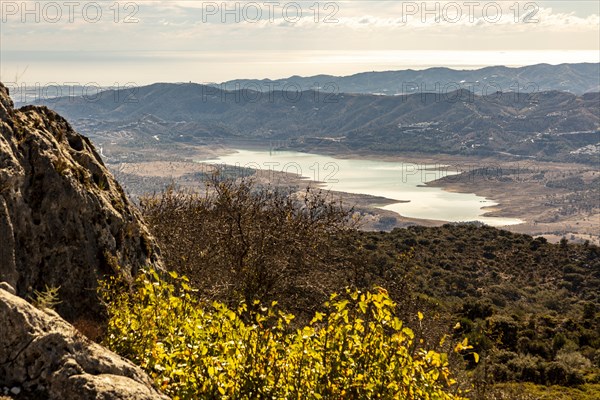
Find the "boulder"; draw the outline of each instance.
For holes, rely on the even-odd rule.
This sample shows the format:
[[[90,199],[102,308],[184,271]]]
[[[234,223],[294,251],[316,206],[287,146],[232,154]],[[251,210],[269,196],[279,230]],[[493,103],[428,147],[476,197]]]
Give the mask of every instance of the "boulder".
[[[0,281],[6,281],[22,298],[33,299],[36,291],[43,291],[47,287],[59,287],[59,303],[56,308],[59,314],[71,322],[80,318],[93,319],[102,315],[102,308],[96,293],[98,279],[113,274],[132,276],[141,268],[150,266],[161,269],[159,250],[143,221],[141,215],[105,166],[89,139],[75,132],[66,120],[46,107],[27,106],[16,110],[6,88],[0,82]]]
[[[11,394],[22,394],[19,398],[69,400],[114,400],[121,399],[125,400],[168,399],[153,388],[149,377],[137,366],[86,338],[56,313],[50,310],[41,310],[5,290],[0,289],[0,387],[11,388]]]

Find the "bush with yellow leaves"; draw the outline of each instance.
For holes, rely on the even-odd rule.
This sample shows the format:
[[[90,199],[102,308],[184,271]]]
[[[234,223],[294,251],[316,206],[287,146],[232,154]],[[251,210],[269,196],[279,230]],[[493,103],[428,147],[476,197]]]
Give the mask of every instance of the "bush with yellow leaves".
[[[205,304],[192,295],[193,290],[185,277],[179,277],[174,273],[162,278],[156,271],[147,271],[139,276],[131,287],[125,287],[122,282],[108,281],[103,283],[101,291],[107,303],[110,317],[105,345],[144,368],[154,380],[156,386],[175,399],[361,399],[365,398],[431,400],[461,399],[448,367],[447,355],[425,350],[413,342],[414,333],[395,316],[395,304],[382,288],[368,294],[349,290],[343,295],[332,295],[321,313],[317,313],[308,326],[292,329],[290,323],[295,316],[278,311],[275,303],[263,308],[257,301],[251,305],[242,304],[235,311],[220,303]],[[462,343],[456,350],[463,350],[467,343]]]

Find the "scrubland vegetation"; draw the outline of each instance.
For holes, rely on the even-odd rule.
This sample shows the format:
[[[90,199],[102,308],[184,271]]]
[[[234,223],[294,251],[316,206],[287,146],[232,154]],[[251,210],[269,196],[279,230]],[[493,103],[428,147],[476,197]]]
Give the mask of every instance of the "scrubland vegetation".
[[[293,315],[276,310],[276,302],[264,308],[257,299],[252,305],[258,310],[253,311],[243,302],[234,310],[219,302],[208,303],[197,300],[186,278],[179,279],[175,272],[169,276],[173,279],[161,278],[154,270],[138,277],[131,290],[120,290],[115,282],[105,285],[104,294],[109,303],[110,320],[106,341],[108,346],[144,367],[158,386],[175,399],[220,398],[251,399],[316,399],[349,398],[416,399],[461,399],[449,370],[447,354],[424,350],[416,340],[415,333],[396,318],[395,304],[381,287],[373,294],[347,290],[344,296],[333,295],[307,325],[292,330]],[[467,351],[471,348],[466,340],[455,347],[455,351]]]
[[[357,231],[355,214],[342,204],[328,202],[325,194],[309,188],[301,195],[244,181],[235,182],[214,176],[205,194],[182,193],[172,189],[140,200],[141,209],[160,245],[171,277],[149,272],[132,283],[108,283],[104,292],[110,316],[106,345],[142,365],[165,392],[180,398],[367,398],[436,399],[465,397],[484,400],[595,399],[600,395],[600,249],[590,244],[548,243],[543,239],[470,224],[457,224],[436,228],[414,227],[379,233]]]

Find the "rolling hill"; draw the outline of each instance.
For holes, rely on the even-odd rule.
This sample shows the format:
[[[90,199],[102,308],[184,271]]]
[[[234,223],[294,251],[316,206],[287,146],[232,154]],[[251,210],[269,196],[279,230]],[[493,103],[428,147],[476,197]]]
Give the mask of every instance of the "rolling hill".
[[[446,93],[429,93],[395,96],[384,96],[360,94],[328,94],[318,91],[275,91],[266,93],[249,90],[227,91],[205,85],[158,83],[143,87],[102,92],[93,98],[63,97],[42,102],[72,120],[75,126],[94,138],[117,132],[125,133],[139,146],[146,142],[162,142],[195,143],[218,139],[246,139],[281,142],[283,147],[308,151],[329,146],[344,150],[364,150],[377,153],[404,152],[437,153],[469,155],[505,155],[555,161],[597,162],[600,139],[600,94],[596,92],[579,96],[567,92],[552,91],[529,94],[510,92],[498,92],[481,97],[465,89]]]
[[[242,88],[265,91],[290,87],[299,87],[306,91],[318,87],[340,93],[384,94],[388,95],[412,93],[435,90],[437,84],[442,88],[467,89],[481,95],[497,90],[506,91],[515,91],[518,87],[521,92],[537,92],[555,90],[570,92],[576,94],[598,91],[600,87],[600,63],[580,63],[578,64],[562,64],[558,65],[540,64],[516,68],[501,66],[495,66],[472,70],[456,70],[448,68],[431,68],[423,70],[407,70],[376,72],[367,72],[346,76],[319,75],[307,77],[293,76],[288,78],[275,80],[242,79],[232,80],[217,86],[233,90]]]

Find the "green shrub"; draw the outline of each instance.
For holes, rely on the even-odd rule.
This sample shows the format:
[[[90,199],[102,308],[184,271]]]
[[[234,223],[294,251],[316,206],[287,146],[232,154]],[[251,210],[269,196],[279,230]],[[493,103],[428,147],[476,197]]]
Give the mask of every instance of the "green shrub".
[[[591,369],[592,365],[591,361],[585,357],[579,352],[576,351],[560,350],[556,356],[556,360],[563,363],[571,368],[579,370],[584,370]]]
[[[375,293],[347,292],[342,296],[332,295],[322,314],[317,312],[309,324],[294,331],[289,327],[294,315],[276,311],[276,303],[266,308],[257,303],[251,312],[243,302],[236,311],[218,302],[206,305],[193,296],[187,278],[178,278],[174,272],[169,279],[163,279],[153,270],[140,275],[130,288],[117,281],[103,282],[101,293],[107,302],[110,319],[105,344],[114,351],[132,360],[147,371],[157,386],[175,399],[234,398],[238,399],[261,398],[293,399],[346,398],[414,399],[460,399],[459,395],[451,394],[457,384],[450,374],[447,355],[425,350],[413,341],[415,334],[395,316],[395,304],[382,288]],[[469,347],[465,340],[456,346],[455,351],[465,352]]]
[[[485,400],[597,400],[600,396],[600,385],[583,385],[576,388],[571,388],[560,386],[545,386],[528,383],[505,383],[495,385],[489,393],[485,396]]]
[[[32,304],[39,309],[43,310],[46,309],[53,309],[62,302],[59,299],[59,294],[60,286],[56,287],[49,287],[47,284],[42,292],[36,290],[34,291],[35,299],[32,300]]]
[[[542,359],[536,356],[526,355],[521,355],[507,362],[508,368],[515,373],[515,376],[520,380],[525,382],[544,383],[543,375],[545,367],[545,364]]]
[[[564,364],[557,362],[552,362],[547,365],[545,373],[546,377],[546,383],[550,385],[567,385],[567,378],[569,374],[569,370]]]

